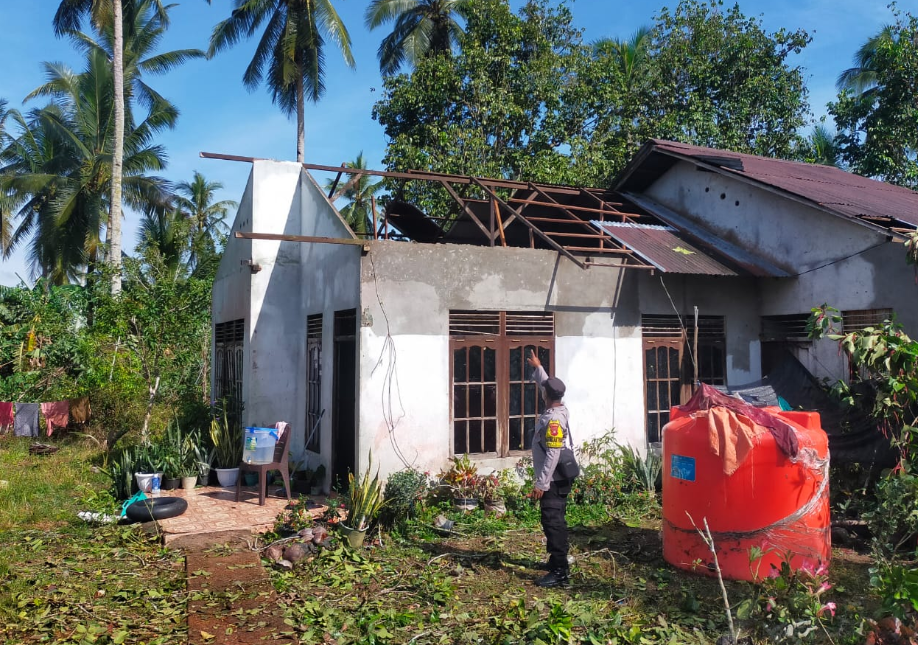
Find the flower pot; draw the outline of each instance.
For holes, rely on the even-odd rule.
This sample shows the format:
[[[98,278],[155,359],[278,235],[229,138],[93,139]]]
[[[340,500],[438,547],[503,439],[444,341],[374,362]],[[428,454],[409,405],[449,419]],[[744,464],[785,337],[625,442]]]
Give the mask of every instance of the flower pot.
[[[173,490],[178,488],[181,484],[180,478],[174,477],[170,477],[162,479],[161,490]]]
[[[254,472],[245,472],[243,475],[244,481],[244,485],[249,487],[254,486],[258,483],[258,473]]]
[[[233,468],[215,468],[216,474],[220,486],[227,488],[235,486],[239,475],[239,467]]]
[[[197,476],[189,476],[181,478],[181,483],[182,487],[186,492],[190,492],[195,488],[197,481]]]
[[[454,498],[453,503],[454,507],[458,510],[466,512],[472,511],[478,508],[479,502],[478,498]]]
[[[138,489],[145,493],[151,493],[152,481],[154,477],[159,477],[161,483],[163,475],[162,471],[157,473],[136,473],[134,474]]]
[[[363,546],[367,530],[367,529],[360,530],[351,528],[339,523],[339,530],[345,538],[351,548],[357,549]]]
[[[493,515],[499,517],[506,513],[506,508],[504,500],[498,500],[491,502],[484,502],[485,513]]]

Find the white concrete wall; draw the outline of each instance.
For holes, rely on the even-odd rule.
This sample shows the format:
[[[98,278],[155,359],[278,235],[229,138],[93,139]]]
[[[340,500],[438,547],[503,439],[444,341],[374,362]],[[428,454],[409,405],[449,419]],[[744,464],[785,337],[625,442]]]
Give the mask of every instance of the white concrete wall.
[[[248,371],[250,345],[251,321],[250,295],[251,291],[251,272],[249,268],[240,264],[242,260],[252,258],[252,243],[248,240],[236,239],[233,234],[238,231],[252,232],[253,192],[253,173],[250,173],[244,192],[240,200],[223,256],[217,270],[212,291],[211,380],[211,392],[215,391],[214,374],[214,346],[213,325],[240,319],[245,320],[245,333],[243,371],[243,399],[247,399]]]

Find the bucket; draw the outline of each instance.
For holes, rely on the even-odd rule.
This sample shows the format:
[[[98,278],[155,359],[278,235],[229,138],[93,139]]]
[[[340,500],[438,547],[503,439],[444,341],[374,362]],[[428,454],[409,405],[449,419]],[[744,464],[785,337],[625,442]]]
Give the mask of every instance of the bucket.
[[[272,428],[248,427],[245,430],[243,461],[250,464],[267,464],[273,461],[275,447],[277,440],[277,431]]]

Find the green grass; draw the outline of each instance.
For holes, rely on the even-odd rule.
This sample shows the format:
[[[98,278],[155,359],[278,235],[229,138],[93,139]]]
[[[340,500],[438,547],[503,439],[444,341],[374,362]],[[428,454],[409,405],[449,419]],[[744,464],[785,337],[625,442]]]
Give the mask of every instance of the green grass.
[[[91,527],[75,517],[78,510],[102,510],[111,505],[106,492],[107,478],[90,467],[96,451],[79,440],[65,440],[57,454],[31,457],[28,452],[29,440],[6,437],[0,441],[0,479],[10,482],[0,492],[0,644],[56,643],[180,643],[186,640],[186,596],[181,553],[163,551],[156,540],[131,526]]]
[[[98,450],[84,440],[70,440],[60,443],[61,450],[51,455],[30,455],[28,449],[31,439],[4,436],[0,441],[0,479],[9,482],[0,488],[0,532],[21,528],[49,529],[80,522],[76,516],[77,511],[88,510],[84,504],[91,501],[108,486],[108,477],[93,470],[91,461],[98,455]]]

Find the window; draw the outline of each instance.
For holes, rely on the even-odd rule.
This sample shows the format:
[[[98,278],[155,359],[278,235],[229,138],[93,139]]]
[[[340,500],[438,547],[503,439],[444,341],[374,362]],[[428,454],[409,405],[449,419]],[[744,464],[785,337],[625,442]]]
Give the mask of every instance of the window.
[[[554,341],[554,319],[551,313],[474,312],[450,311],[451,388],[452,394],[453,454],[490,454],[501,456],[530,449],[535,424],[542,409],[538,387],[528,379],[530,371],[525,359],[530,351],[536,351],[545,369],[552,374]]]
[[[847,334],[857,332],[869,327],[880,327],[885,321],[892,320],[894,311],[890,307],[881,309],[842,311],[842,333]],[[870,376],[866,368],[856,369],[848,360],[848,379],[849,383],[859,380],[868,380]]]
[[[244,319],[238,319],[233,321],[218,323],[214,325],[214,401],[227,400],[227,414],[236,420],[240,420],[243,401],[243,360],[244,338]]]
[[[812,344],[807,332],[808,321],[810,317],[809,313],[767,316],[761,317],[762,327],[760,338],[761,342],[761,357],[762,375],[766,376],[778,369],[787,359],[791,355],[804,364],[808,364],[810,360],[807,355]]]
[[[320,430],[317,425],[321,411],[321,366],[322,344],[322,314],[307,316],[307,333],[306,356],[307,363],[306,376],[307,381],[306,404],[306,431],[309,440],[309,433],[314,433],[305,448],[316,453],[320,452]]]
[[[692,359],[695,336],[694,316],[686,316],[680,321],[678,316],[643,315],[642,322],[646,414],[645,427],[648,443],[660,442],[663,427],[669,420],[671,407],[686,402],[692,393],[696,363],[699,382],[716,386],[726,386],[726,375],[725,325],[723,316],[700,316],[698,320],[697,337],[698,352],[694,365]]]

